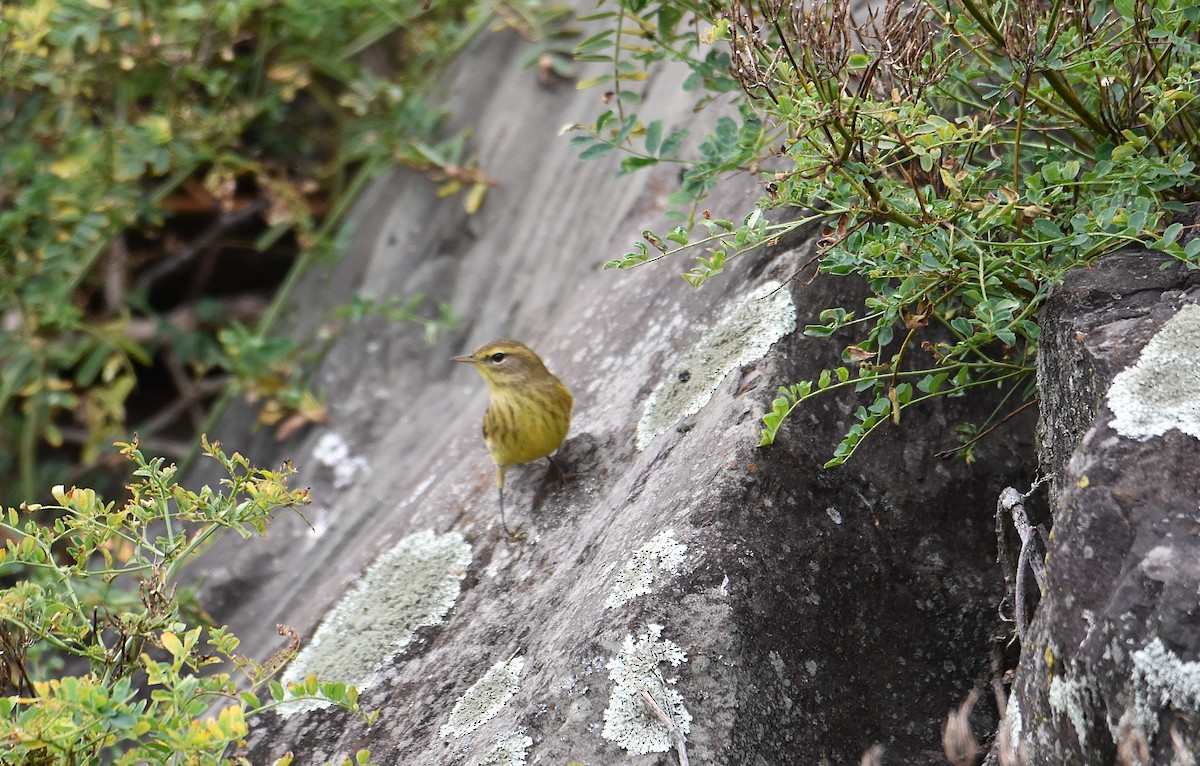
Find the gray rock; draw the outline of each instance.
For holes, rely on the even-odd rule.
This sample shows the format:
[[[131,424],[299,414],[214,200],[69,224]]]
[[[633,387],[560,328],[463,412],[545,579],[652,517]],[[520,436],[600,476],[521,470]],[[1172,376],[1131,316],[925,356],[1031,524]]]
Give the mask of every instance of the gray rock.
[[[1054,291],[1042,313],[1038,381],[1041,416],[1038,428],[1038,449],[1045,472],[1052,477],[1052,498],[1057,497],[1066,465],[1086,432],[1093,426],[1112,378],[1121,370],[1133,363],[1150,336],[1179,308],[1182,292],[1197,282],[1178,262],[1148,253],[1124,252],[1104,258],[1091,268],[1073,270],[1064,283]]]
[[[264,540],[224,540],[201,561],[208,608],[243,638],[243,651],[262,660],[280,645],[275,623],[295,625],[307,645],[288,674],[358,683],[364,705],[383,712],[370,730],[331,709],[302,709],[256,722],[247,749],[256,763],[292,750],[300,763],[322,763],[368,747],[377,761],[401,764],[648,764],[676,762],[669,731],[641,694],[647,691],[686,738],[691,764],[854,763],[872,743],[883,743],[888,763],[940,764],[939,732],[946,715],[973,686],[987,683],[989,649],[1005,633],[997,612],[1003,581],[994,563],[993,508],[1002,486],[1029,486],[1032,421],[1016,418],[982,447],[974,466],[933,457],[952,445],[955,422],[982,421],[994,403],[979,400],[936,403],[873,438],[847,468],[822,470],[859,401],[834,394],[798,410],[771,449],[755,449],[761,418],[777,388],[838,364],[844,338],[813,340],[795,329],[829,306],[859,304],[862,286],[853,280],[823,278],[808,286],[787,282],[812,255],[808,234],[732,261],[723,276],[696,290],[679,278],[684,262],[661,263],[632,273],[599,271],[648,228],[661,229],[671,170],[614,179],[615,162],[579,163],[558,129],[594,116],[596,93],[545,89],[515,64],[515,43],[490,39],[449,89],[455,111],[480,126],[477,141],[484,166],[501,181],[478,216],[467,218],[457,200],[436,200],[429,182],[402,174],[380,181],[357,211],[352,252],[336,269],[309,277],[299,297],[296,327],[315,327],[313,315],[360,290],[378,296],[424,292],[466,314],[462,328],[429,348],[407,328],[367,323],[336,341],[318,379],[331,405],[328,423],[284,444],[251,434],[247,412],[232,413],[219,436],[265,464],[293,457],[315,499],[307,518],[281,517]],[[574,428],[560,452],[566,481],[536,464],[510,471],[506,493],[510,522],[526,524],[525,544],[500,543],[491,464],[478,433],[485,393],[476,377],[447,358],[502,335],[525,339],[575,392]],[[713,114],[696,114],[671,74],[657,74],[645,101],[655,113],[700,132]],[[753,182],[731,180],[707,205],[719,216],[748,212],[759,194]],[[979,707],[982,726],[995,727],[994,713]]]
[[[1039,378],[1042,412],[1039,443],[1045,465],[1054,471],[1053,535],[1047,558],[1048,583],[1022,653],[1007,716],[1013,738],[1036,764],[1125,763],[1166,764],[1193,763],[1175,752],[1184,747],[1194,756],[1200,745],[1200,305],[1200,276],[1152,254],[1122,253],[1104,259],[1093,269],[1073,271],[1051,298],[1044,313]]]

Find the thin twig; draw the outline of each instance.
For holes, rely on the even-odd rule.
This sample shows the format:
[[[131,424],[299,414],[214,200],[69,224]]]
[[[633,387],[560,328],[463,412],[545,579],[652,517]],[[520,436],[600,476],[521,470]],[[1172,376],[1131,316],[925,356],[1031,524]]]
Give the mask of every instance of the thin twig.
[[[170,378],[172,383],[179,395],[178,401],[183,411],[190,416],[192,427],[198,429],[202,426],[204,419],[204,410],[200,403],[201,397],[195,384],[187,373],[184,367],[168,347],[164,347],[159,357]]]
[[[103,291],[104,301],[103,316],[111,316],[119,312],[122,306],[127,305],[128,295],[127,283],[128,265],[131,256],[128,246],[126,233],[122,233],[112,243],[106,255],[103,266],[104,278],[104,286]]]
[[[1024,410],[1037,404],[1039,399],[1035,397],[1017,407],[1011,412],[1000,420],[975,436],[966,442],[954,448],[935,453],[935,457],[943,459],[949,458],[982,439]]]
[[[152,414],[135,429],[140,434],[155,434],[166,429],[169,424],[180,416],[187,410],[198,407],[205,401],[221,394],[230,384],[233,379],[233,375],[222,375],[199,380],[169,404]]]
[[[680,766],[690,766],[684,736],[677,726],[670,717],[651,695],[647,689],[643,688],[639,690],[641,695],[667,727],[671,735],[675,739],[679,758]]]
[[[253,219],[266,211],[269,206],[269,201],[265,196],[261,196],[251,203],[237,210],[221,214],[209,227],[186,247],[168,258],[160,262],[140,276],[137,282],[138,287],[147,287],[183,267],[210,248],[227,231]]]

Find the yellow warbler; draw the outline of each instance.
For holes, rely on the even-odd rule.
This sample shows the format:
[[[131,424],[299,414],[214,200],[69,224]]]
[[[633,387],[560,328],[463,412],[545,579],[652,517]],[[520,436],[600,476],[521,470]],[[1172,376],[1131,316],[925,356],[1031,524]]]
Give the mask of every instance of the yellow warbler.
[[[471,364],[489,387],[489,403],[483,419],[483,434],[495,466],[502,530],[511,537],[505,522],[503,494],[505,473],[510,465],[546,458],[560,446],[569,429],[573,398],[566,386],[546,368],[541,359],[527,346],[512,339],[497,339],[484,344],[469,355],[453,357],[452,361]]]

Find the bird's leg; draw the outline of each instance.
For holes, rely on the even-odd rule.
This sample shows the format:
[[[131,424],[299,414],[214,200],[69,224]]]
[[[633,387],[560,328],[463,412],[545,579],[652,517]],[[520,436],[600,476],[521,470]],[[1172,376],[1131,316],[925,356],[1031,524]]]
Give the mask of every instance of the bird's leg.
[[[517,542],[524,539],[522,532],[523,524],[518,526],[515,531],[510,531],[506,524],[504,509],[503,491],[504,485],[504,478],[507,466],[497,466],[497,482],[500,514],[502,531],[505,539],[511,542]]]
[[[503,495],[503,487],[498,487],[499,507],[502,530],[507,538],[511,534],[507,527],[505,519]]]
[[[505,540],[512,543],[521,542],[525,540],[525,535],[523,531],[525,525],[523,523],[518,525],[516,529],[511,531],[507,528],[504,512],[503,493],[503,489],[499,488],[499,502],[502,532]]]

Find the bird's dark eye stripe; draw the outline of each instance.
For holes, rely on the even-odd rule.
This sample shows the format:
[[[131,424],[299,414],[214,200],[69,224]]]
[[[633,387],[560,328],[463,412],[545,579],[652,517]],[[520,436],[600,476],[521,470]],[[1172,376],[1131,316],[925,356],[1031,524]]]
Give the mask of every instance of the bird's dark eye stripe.
[[[501,362],[506,357],[505,353],[501,352],[495,352],[490,356],[490,360],[495,363]]]

